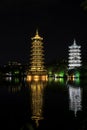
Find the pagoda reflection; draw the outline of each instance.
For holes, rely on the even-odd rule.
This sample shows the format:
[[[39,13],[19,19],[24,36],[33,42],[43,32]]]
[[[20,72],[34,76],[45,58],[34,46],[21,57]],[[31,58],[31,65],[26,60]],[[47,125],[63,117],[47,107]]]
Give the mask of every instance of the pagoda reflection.
[[[77,116],[77,112],[82,110],[82,88],[78,85],[80,84],[77,85],[76,81],[74,81],[72,82],[67,84],[69,91],[69,110],[74,111],[75,117]]]
[[[43,119],[43,96],[44,88],[46,84],[45,82],[38,80],[40,81],[32,81],[30,82],[31,94],[31,106],[32,114],[31,119],[35,121],[37,128],[39,125],[39,121]]]

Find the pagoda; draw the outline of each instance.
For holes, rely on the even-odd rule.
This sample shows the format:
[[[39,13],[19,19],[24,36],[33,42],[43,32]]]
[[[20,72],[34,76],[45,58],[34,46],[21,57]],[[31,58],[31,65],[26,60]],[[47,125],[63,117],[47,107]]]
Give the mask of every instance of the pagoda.
[[[47,72],[44,65],[45,64],[44,61],[44,55],[43,44],[42,40],[43,42],[43,38],[39,36],[38,31],[37,29],[36,32],[35,36],[31,38],[32,42],[31,48],[30,61],[30,67],[29,68],[27,77],[29,81],[30,80],[35,79],[36,80],[40,79],[45,80],[47,79]]]
[[[80,67],[81,67],[81,46],[76,44],[76,40],[74,40],[73,45],[69,46],[69,56],[68,65],[68,69],[74,69]]]

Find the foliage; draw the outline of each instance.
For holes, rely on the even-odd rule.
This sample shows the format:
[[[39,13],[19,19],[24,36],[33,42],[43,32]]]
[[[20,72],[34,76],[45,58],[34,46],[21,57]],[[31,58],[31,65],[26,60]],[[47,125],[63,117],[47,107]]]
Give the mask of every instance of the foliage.
[[[84,0],[81,4],[81,8],[82,6],[84,10],[87,11],[87,0]]]

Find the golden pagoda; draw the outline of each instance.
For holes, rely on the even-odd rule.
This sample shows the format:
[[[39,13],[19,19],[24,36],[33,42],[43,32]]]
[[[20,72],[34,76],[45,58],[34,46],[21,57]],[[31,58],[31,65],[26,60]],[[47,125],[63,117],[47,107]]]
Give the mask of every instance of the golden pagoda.
[[[28,71],[27,79],[30,80],[34,79],[35,80],[39,80],[39,79],[43,80],[47,80],[47,72],[44,65],[44,55],[43,44],[42,40],[43,42],[43,38],[39,36],[38,31],[37,29],[36,32],[35,36],[31,38],[32,42],[31,48],[30,61],[30,67]]]

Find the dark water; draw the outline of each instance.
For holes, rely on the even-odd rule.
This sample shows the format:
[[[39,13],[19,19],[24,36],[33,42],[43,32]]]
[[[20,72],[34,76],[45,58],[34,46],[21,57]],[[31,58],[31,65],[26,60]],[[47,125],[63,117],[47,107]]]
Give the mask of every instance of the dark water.
[[[16,78],[12,80],[7,78],[6,80],[1,80],[0,83],[0,130],[7,130],[5,129],[12,130],[47,130],[51,129],[55,130],[65,130],[63,129],[70,130],[87,130],[87,83],[86,79],[81,80],[77,79],[74,81],[67,81],[63,79],[55,79],[57,80],[51,79],[47,82],[40,81],[36,82],[37,81],[27,82],[27,81],[23,79],[23,80]]]

